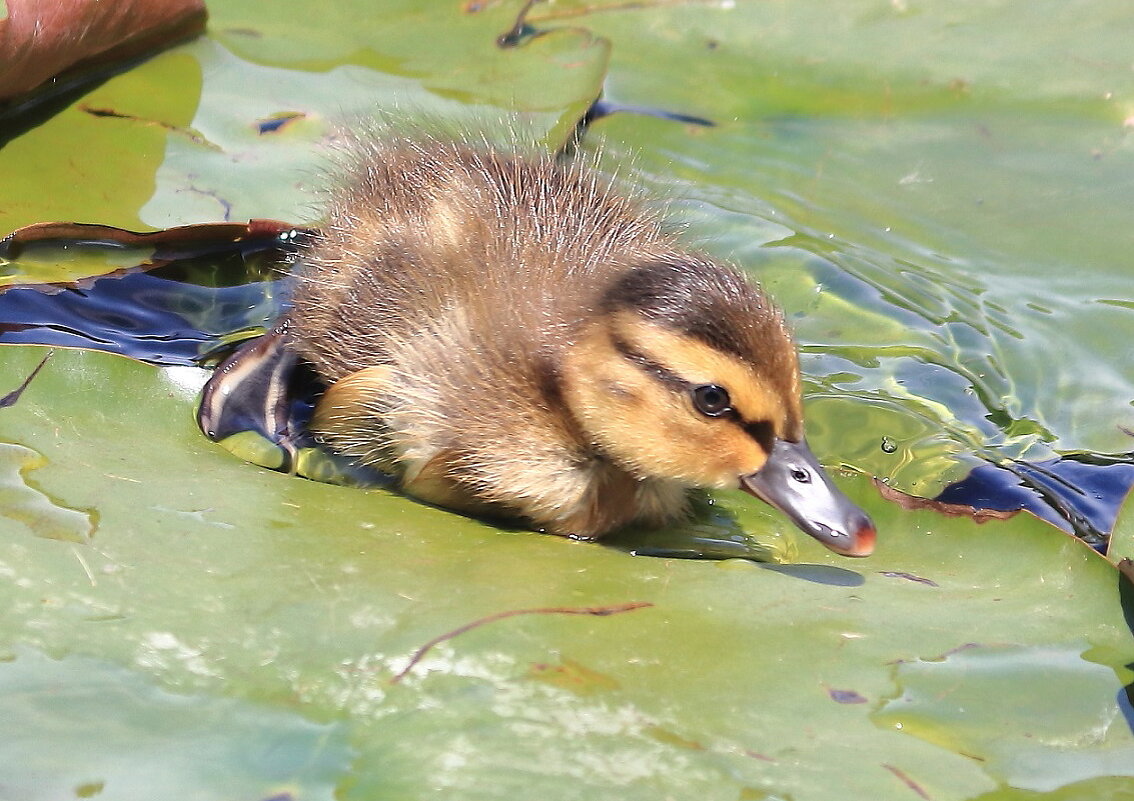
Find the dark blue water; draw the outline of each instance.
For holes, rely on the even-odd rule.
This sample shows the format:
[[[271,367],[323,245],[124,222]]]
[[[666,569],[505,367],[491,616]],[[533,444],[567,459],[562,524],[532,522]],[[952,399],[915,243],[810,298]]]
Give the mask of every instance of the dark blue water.
[[[1097,549],[1104,549],[1122,503],[1134,483],[1134,454],[1103,456],[1091,454],[1067,454],[1060,458],[1037,463],[1014,462],[1001,466],[991,464],[977,467],[963,480],[947,487],[938,497],[940,501],[1002,511],[1026,510],[1080,537]]]
[[[286,268],[299,243],[297,231],[281,233],[279,226],[196,226],[144,235],[98,226],[56,226],[28,228],[0,242],[0,254],[19,269],[21,257],[32,251],[55,252],[57,259],[79,254],[84,250],[137,256],[136,266],[68,283],[13,286],[0,291],[0,344],[34,344],[88,349],[114,353],[156,365],[199,365],[228,343],[258,334],[280,313],[286,293]]]
[[[97,279],[85,288],[59,288],[49,292],[33,288],[15,288],[0,294],[0,344],[37,344],[112,352],[154,365],[192,365],[209,356],[232,332],[260,330],[278,314],[280,303],[277,282],[258,282],[242,286],[217,288],[194,286],[143,271]]]

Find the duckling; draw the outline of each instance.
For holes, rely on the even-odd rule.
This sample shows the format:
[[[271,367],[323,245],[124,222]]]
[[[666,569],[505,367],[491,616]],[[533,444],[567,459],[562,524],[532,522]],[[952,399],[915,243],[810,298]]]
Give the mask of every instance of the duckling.
[[[628,525],[662,526],[687,516],[692,488],[743,489],[783,511],[800,528],[839,554],[865,556],[873,551],[875,531],[871,520],[835,487],[805,443],[799,362],[782,312],[735,268],[682,245],[640,193],[621,190],[590,167],[468,140],[390,134],[352,141],[344,158],[344,181],[330,195],[328,224],[299,255],[292,303],[278,330],[287,351],[312,367],[326,387],[308,428],[330,450],[396,477],[402,491],[430,503],[477,515],[507,516],[549,533],[592,540]]]

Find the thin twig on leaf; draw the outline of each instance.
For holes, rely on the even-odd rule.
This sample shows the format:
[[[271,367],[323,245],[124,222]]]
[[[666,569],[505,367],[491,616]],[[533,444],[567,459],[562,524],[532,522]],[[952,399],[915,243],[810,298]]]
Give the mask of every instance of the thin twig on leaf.
[[[519,609],[500,612],[470,622],[434,638],[415,651],[409,662],[403,669],[390,679],[390,684],[396,684],[410,672],[424,657],[435,646],[477,627],[511,617],[530,614],[560,614],[606,616],[654,606],[649,602],[628,602],[630,603],[591,607],[554,607]]]

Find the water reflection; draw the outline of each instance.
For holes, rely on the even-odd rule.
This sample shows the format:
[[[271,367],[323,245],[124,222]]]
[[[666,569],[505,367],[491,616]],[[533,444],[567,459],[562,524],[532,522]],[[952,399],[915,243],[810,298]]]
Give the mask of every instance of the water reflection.
[[[0,287],[0,344],[37,344],[110,352],[155,365],[198,365],[224,345],[261,332],[280,312],[288,291],[283,269],[298,243],[296,231],[279,232],[278,226],[250,224],[246,226],[195,226],[142,235],[96,225],[98,238],[69,231],[80,226],[48,225],[24,229],[0,242],[0,252],[9,268],[9,286]],[[40,274],[62,279],[69,263],[100,269],[102,274],[39,283],[32,280]]]
[[[114,353],[155,365],[191,365],[197,363],[233,332],[261,328],[279,312],[279,293],[275,282],[259,282],[237,287],[203,287],[164,277],[158,269],[152,273],[140,272],[97,278],[87,288],[66,287],[48,291],[30,287],[16,287],[0,294],[0,344],[34,344],[88,349]]]

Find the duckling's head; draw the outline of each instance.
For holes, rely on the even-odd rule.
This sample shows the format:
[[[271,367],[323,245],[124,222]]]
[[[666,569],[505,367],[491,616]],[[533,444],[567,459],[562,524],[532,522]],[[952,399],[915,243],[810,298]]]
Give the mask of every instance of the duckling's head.
[[[573,414],[600,453],[640,478],[668,479],[694,487],[743,489],[785,512],[800,528],[836,552],[857,557],[871,554],[876,534],[871,519],[836,488],[809,449],[804,438],[799,363],[782,314],[759,289],[733,269],[687,253],[658,256],[627,270],[604,291],[593,318],[586,323],[564,359],[563,395]]]

